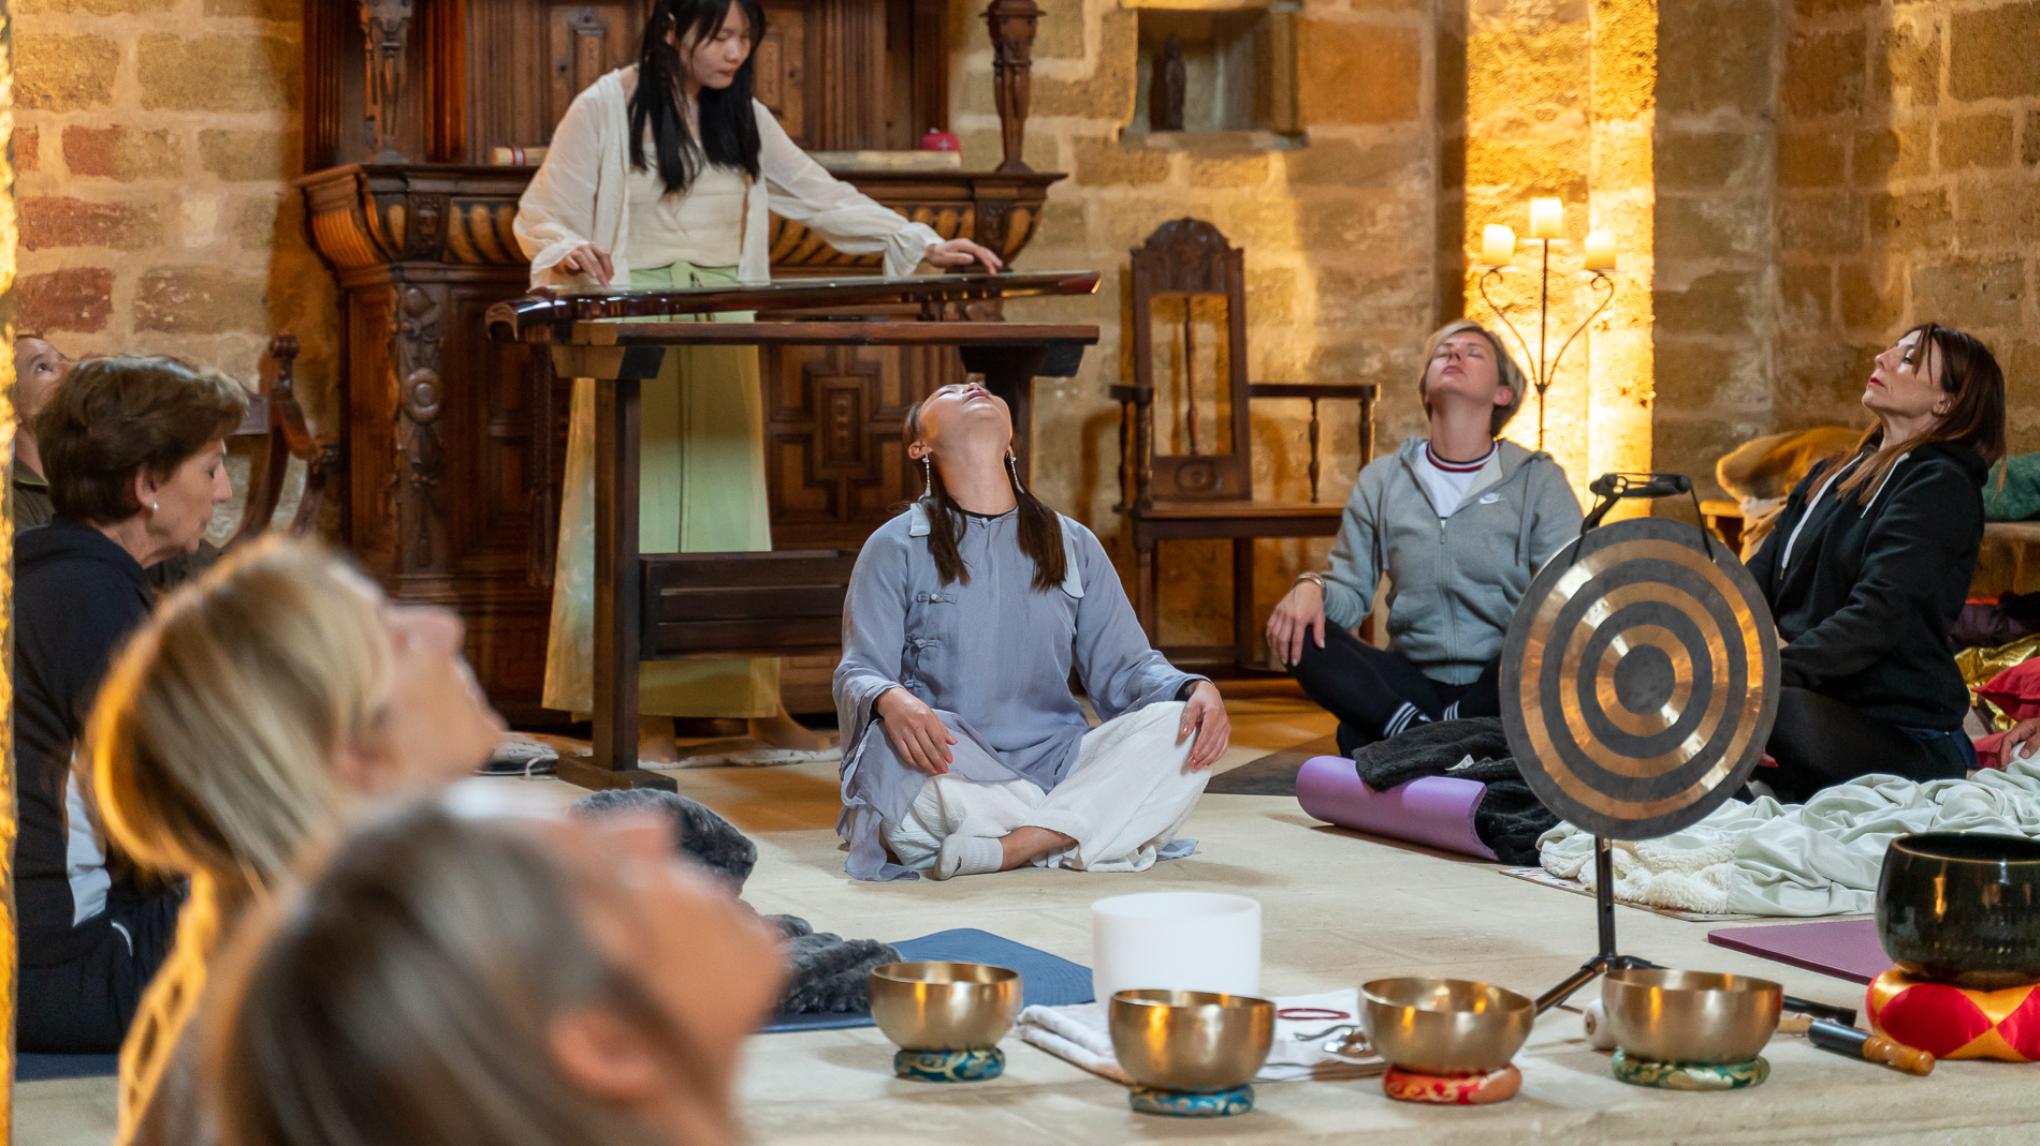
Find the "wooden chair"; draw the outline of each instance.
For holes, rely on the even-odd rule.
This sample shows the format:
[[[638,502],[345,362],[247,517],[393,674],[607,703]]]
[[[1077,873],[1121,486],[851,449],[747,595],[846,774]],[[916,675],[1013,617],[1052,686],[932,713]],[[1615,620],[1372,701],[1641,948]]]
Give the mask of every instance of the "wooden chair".
[[[1112,387],[1111,394],[1122,405],[1121,503],[1136,554],[1135,607],[1142,626],[1158,646],[1159,546],[1165,540],[1230,539],[1233,550],[1233,645],[1168,650],[1178,664],[1245,671],[1257,662],[1253,543],[1258,538],[1325,537],[1337,534],[1343,501],[1321,502],[1320,402],[1327,399],[1356,400],[1362,466],[1373,456],[1373,408],[1378,388],[1371,384],[1260,383],[1248,381],[1243,252],[1208,222],[1186,218],[1164,224],[1131,253],[1131,316],[1126,326],[1133,343],[1133,384]],[[1309,401],[1309,502],[1254,499],[1251,402],[1276,399]],[[1199,378],[1199,326],[1215,327],[1220,334],[1214,378]],[[1177,364],[1165,388],[1158,377],[1156,330],[1170,326]],[[1155,407],[1161,394],[1170,402],[1169,413],[1173,454],[1156,445]]]
[[[287,528],[292,535],[302,535],[315,528],[329,484],[341,467],[338,442],[318,440],[311,431],[294,392],[294,364],[300,348],[295,336],[283,333],[272,340],[264,359],[257,391],[252,395],[246,415],[231,438],[255,441],[255,456],[251,459],[247,495],[240,521],[227,544],[228,549],[257,537],[269,528],[283,494],[289,464],[293,457],[306,466],[302,496]]]

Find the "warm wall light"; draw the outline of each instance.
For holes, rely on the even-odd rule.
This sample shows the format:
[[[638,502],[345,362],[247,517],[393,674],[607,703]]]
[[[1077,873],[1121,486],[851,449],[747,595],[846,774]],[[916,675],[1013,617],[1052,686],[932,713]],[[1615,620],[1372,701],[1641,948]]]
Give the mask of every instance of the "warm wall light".
[[[1483,229],[1482,262],[1485,266],[1496,267],[1512,265],[1517,242],[1516,235],[1510,227],[1500,224],[1488,224]]]
[[[1591,274],[1590,286],[1601,298],[1584,320],[1564,339],[1556,353],[1548,354],[1550,303],[1550,261],[1552,241],[1562,238],[1563,206],[1557,198],[1533,198],[1530,204],[1531,240],[1540,244],[1538,337],[1534,350],[1503,308],[1495,303],[1489,292],[1490,286],[1502,283],[1503,269],[1513,262],[1515,235],[1506,225],[1490,224],[1483,227],[1482,263],[1488,268],[1476,280],[1480,296],[1516,338],[1532,370],[1531,380],[1538,402],[1537,448],[1545,447],[1547,391],[1568,348],[1613,301],[1616,289],[1609,275],[1616,267],[1616,242],[1611,230],[1594,230],[1588,235],[1583,268]]]
[[[1604,229],[1595,229],[1588,234],[1585,246],[1584,269],[1591,271],[1614,271],[1617,265],[1617,254],[1614,234]]]

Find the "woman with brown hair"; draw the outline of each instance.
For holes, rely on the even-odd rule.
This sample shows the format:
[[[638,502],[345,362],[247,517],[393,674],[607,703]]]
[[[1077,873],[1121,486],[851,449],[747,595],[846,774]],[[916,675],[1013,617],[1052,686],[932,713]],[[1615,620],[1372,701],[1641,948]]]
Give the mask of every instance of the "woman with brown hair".
[[[1229,720],[1214,684],[1178,670],[1148,644],[1103,547],[1088,529],[1050,508],[1021,487],[1012,451],[1013,427],[1007,404],[976,382],[943,387],[907,414],[908,455],[924,469],[925,496],[873,533],[859,556],[845,604],[843,656],[833,681],[843,745],[839,831],[849,845],[848,873],[858,879],[893,879],[924,872],[938,879],[1033,866],[1137,872],[1195,847],[1178,836],[1229,737]],[[1093,730],[1069,685],[1073,669],[1103,724]]]
[[[301,848],[333,831],[366,797],[451,784],[486,758],[502,728],[463,659],[461,621],[442,608],[393,604],[377,587],[318,546],[270,538],[241,551],[167,603],[136,635],[107,674],[86,737],[93,781],[109,836],[125,855],[154,871],[191,880],[170,955],[150,985],[122,1051],[120,1142],[200,1144],[214,1140],[211,1114],[199,1103],[188,1026],[202,1004],[215,951],[256,899],[279,886]]]
[[[741,1047],[778,1000],[783,968],[772,928],[678,854],[670,819],[627,811],[589,817],[506,807],[499,794],[467,788],[372,817],[306,879],[304,889],[253,926],[222,979],[206,1074],[231,1146],[562,1146],[727,1146],[741,1137],[733,1100]]]
[[[217,505],[233,496],[224,462],[226,434],[240,422],[247,405],[246,391],[227,377],[166,358],[118,356],[80,362],[49,398],[33,425],[56,518],[16,537],[14,682],[19,787],[16,868],[21,971],[18,1037],[21,1050],[105,1053],[119,1047],[144,987],[167,952],[181,894],[132,877],[108,857],[91,797],[73,766],[73,754],[100,682],[118,645],[147,617],[153,602],[146,569],[198,548]]]
[[[1981,489],[1988,467],[2005,453],[2005,387],[2001,369],[1984,343],[1952,328],[1926,323],[1911,329],[1876,359],[1860,401],[1876,418],[1853,454],[1815,470],[1795,489],[1766,542],[1749,564],[1778,621],[1784,689],[1768,749],[1779,765],[1755,775],[1782,800],[1799,802],[1822,788],[1872,773],[1891,773],[1917,780],[1960,776],[1974,764],[1974,750],[1960,728],[1968,698],[1947,635],[1966,598],[1983,532]]]

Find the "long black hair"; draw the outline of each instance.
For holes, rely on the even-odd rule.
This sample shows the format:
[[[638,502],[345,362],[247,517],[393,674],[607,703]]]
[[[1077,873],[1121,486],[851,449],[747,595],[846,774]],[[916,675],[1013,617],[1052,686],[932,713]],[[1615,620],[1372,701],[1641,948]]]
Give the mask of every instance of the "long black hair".
[[[1009,480],[1017,501],[1019,547],[1036,566],[1031,586],[1039,592],[1060,587],[1066,575],[1066,559],[1059,516],[1053,509],[1027,491],[1018,480],[1017,471],[1009,467]],[[916,500],[930,524],[929,546],[942,584],[968,583],[971,576],[958,548],[965,512],[949,496],[938,468],[925,461],[928,492]],[[919,439],[920,402],[915,404],[906,415],[906,434],[909,442]]]
[[[753,105],[755,46],[764,38],[766,17],[760,0],[656,0],[640,45],[638,83],[630,101],[629,157],[634,170],[648,170],[654,161],[668,192],[687,190],[705,163],[742,170],[755,180],[759,174],[760,139]],[[754,51],[737,70],[733,82],[723,89],[702,88],[698,98],[699,141],[689,130],[681,106],[684,69],[678,46],[691,34],[706,40],[720,31],[733,5],[740,7],[748,22]],[[644,150],[648,127],[656,154],[649,163]]]

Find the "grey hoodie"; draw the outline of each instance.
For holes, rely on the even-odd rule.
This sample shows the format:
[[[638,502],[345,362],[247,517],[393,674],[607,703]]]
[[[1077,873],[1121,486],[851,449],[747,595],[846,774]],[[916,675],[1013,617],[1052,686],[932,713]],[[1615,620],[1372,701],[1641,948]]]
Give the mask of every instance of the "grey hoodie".
[[[1411,438],[1391,457],[1379,458],[1363,468],[1348,499],[1325,581],[1325,608],[1329,622],[1351,630],[1367,617],[1384,571],[1390,580],[1388,628],[1391,648],[1435,680],[1456,685],[1471,683],[1500,651],[1507,626],[1538,565],[1579,534],[1583,514],[1561,468],[1551,456],[1504,441],[1453,514],[1441,520],[1415,470],[1425,464],[1425,439]]]

